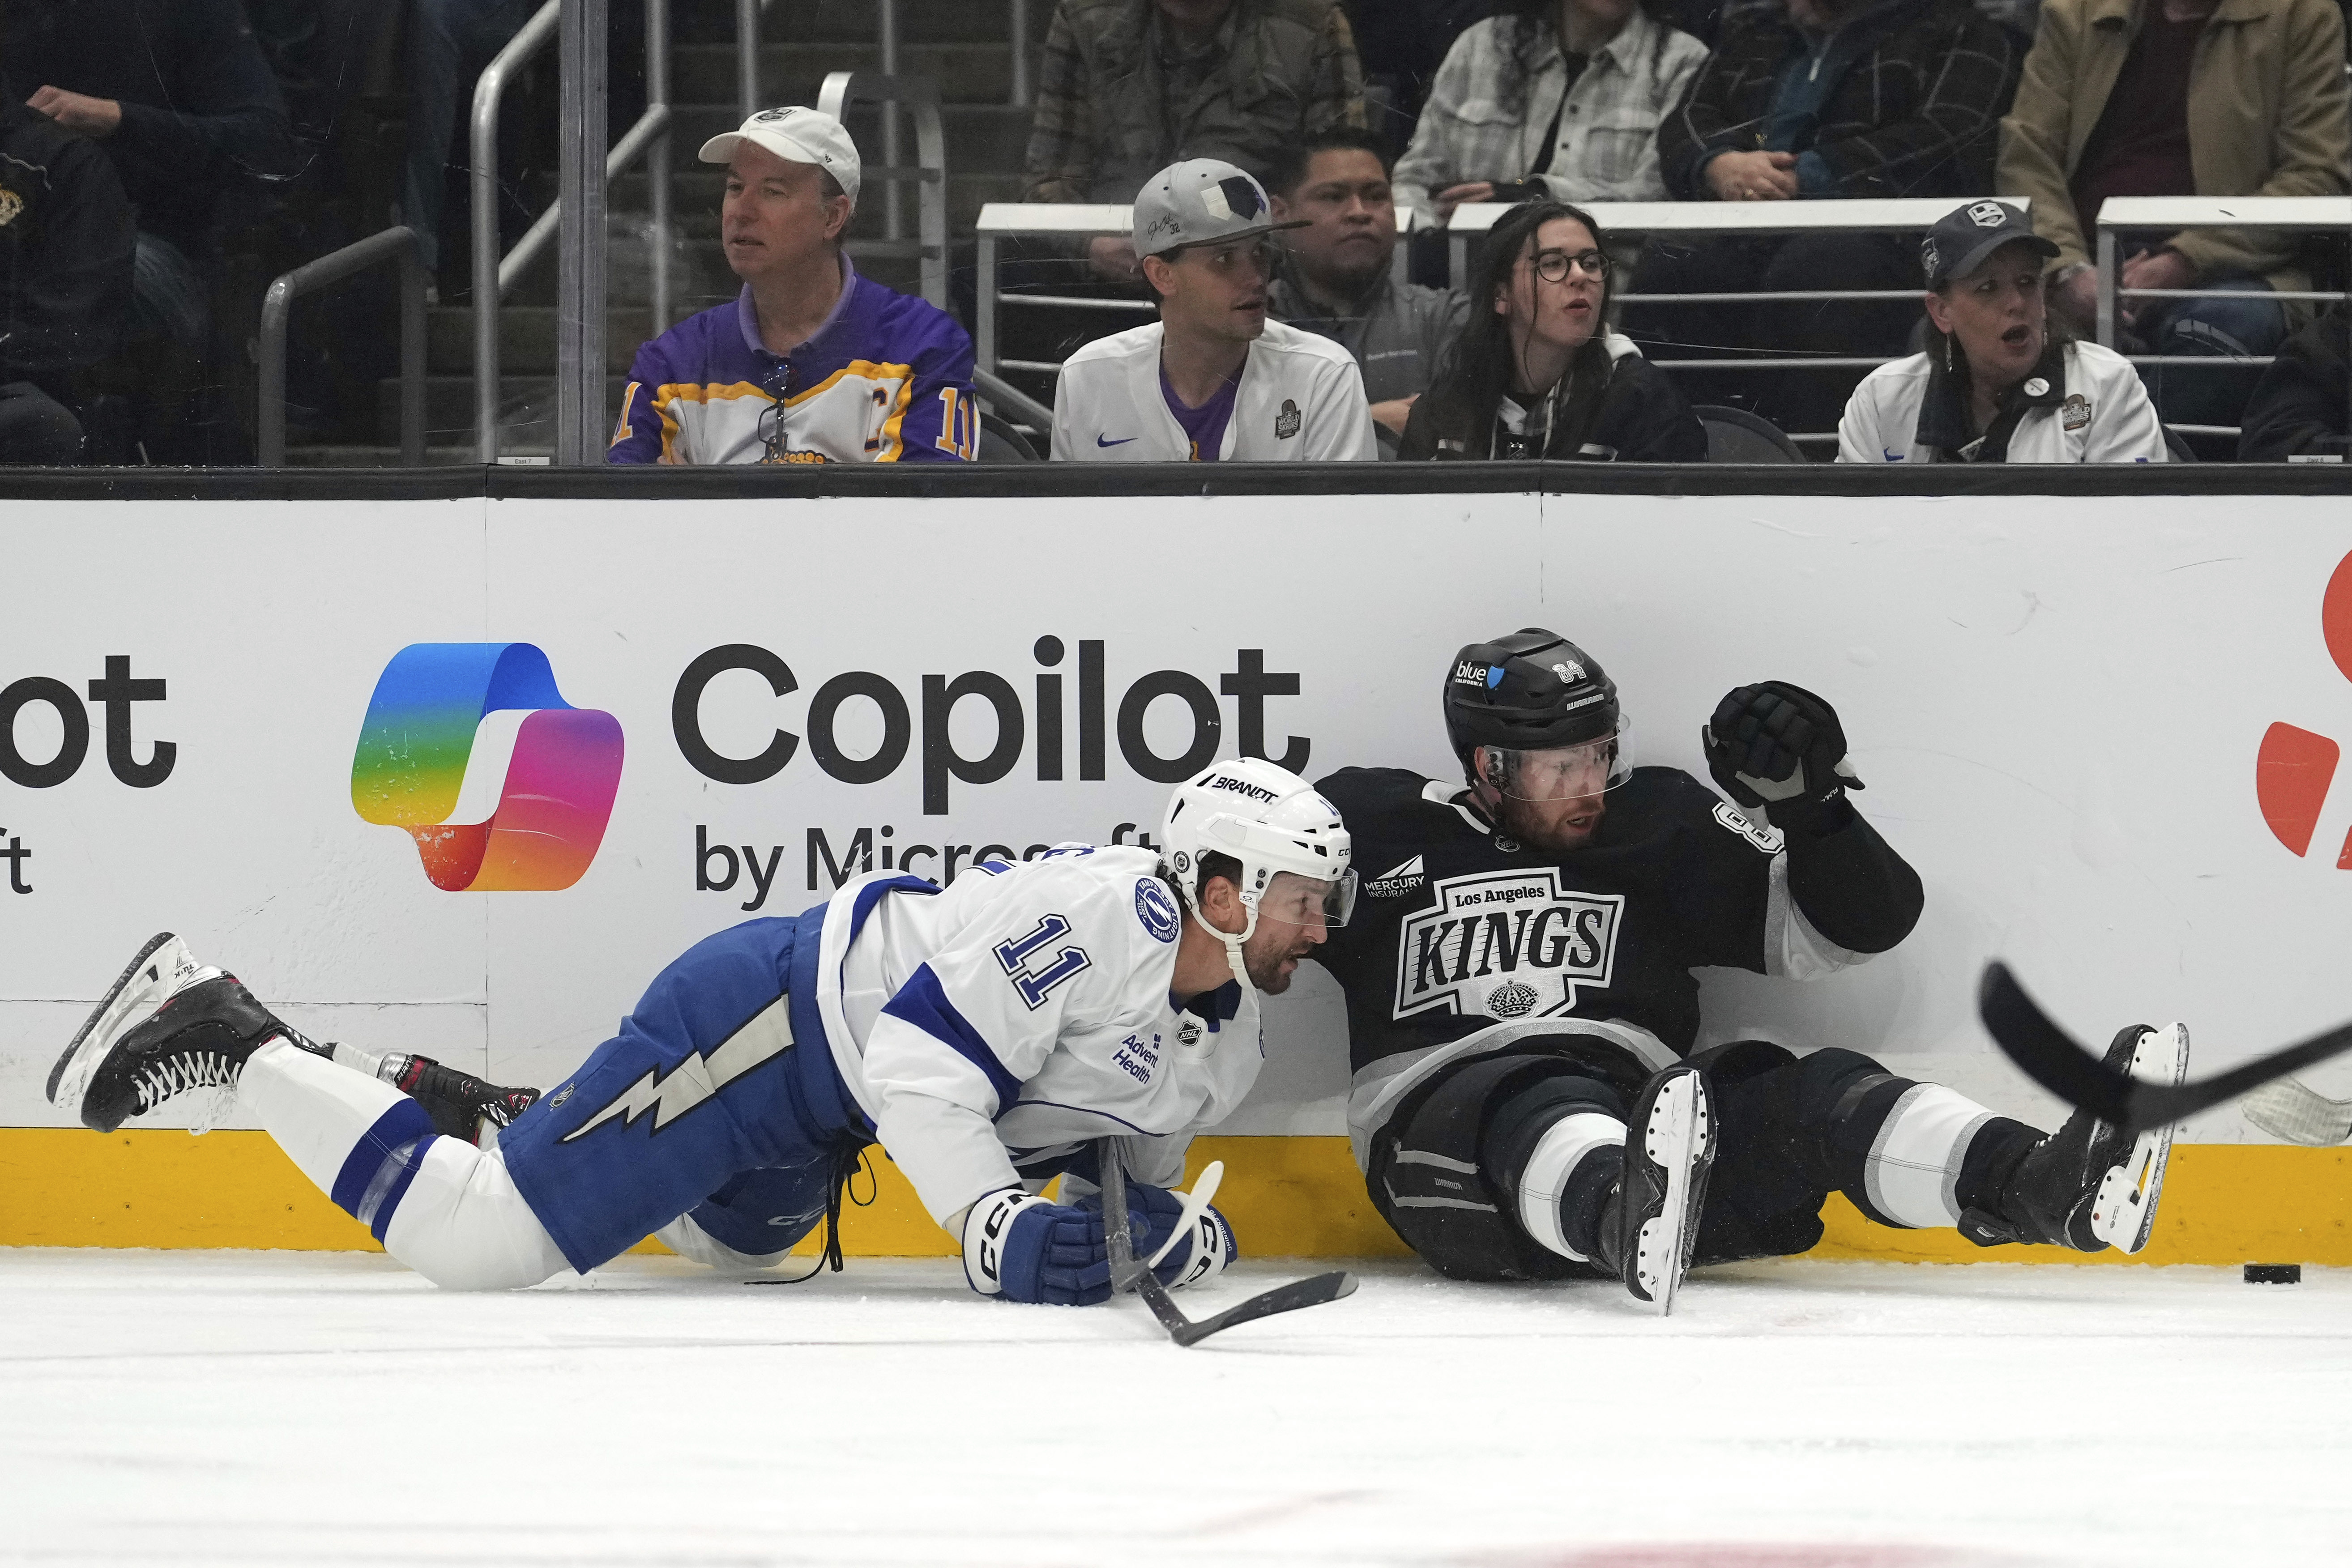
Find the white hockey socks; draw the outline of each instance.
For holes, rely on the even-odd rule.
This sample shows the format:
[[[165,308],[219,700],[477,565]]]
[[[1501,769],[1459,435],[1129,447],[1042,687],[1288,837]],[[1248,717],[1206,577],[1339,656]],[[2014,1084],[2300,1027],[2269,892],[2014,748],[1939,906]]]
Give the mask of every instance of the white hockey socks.
[[[1591,1261],[1591,1255],[1573,1245],[1563,1229],[1562,1199],[1586,1157],[1602,1150],[1622,1150],[1627,1135],[1626,1124],[1601,1111],[1586,1111],[1570,1113],[1548,1126],[1528,1156],[1518,1179],[1517,1215],[1523,1228],[1544,1248],[1575,1261]],[[1599,1209],[1595,1203],[1592,1217],[1597,1222]],[[1613,1164],[1611,1177],[1622,1164]]]
[[[1864,1192],[1874,1212],[1896,1225],[1917,1228],[1949,1227],[1958,1224],[1963,1207],[1959,1192],[1965,1161],[1979,1133],[1997,1119],[1994,1113],[1945,1086],[1919,1082],[1904,1090],[1877,1131],[1864,1162]]]
[[[476,1289],[537,1283],[566,1265],[559,1250],[515,1189],[502,1161],[457,1141],[437,1136],[423,1105],[389,1085],[281,1040],[256,1049],[240,1073],[237,1100],[316,1186],[362,1224],[396,1258],[439,1284]]]

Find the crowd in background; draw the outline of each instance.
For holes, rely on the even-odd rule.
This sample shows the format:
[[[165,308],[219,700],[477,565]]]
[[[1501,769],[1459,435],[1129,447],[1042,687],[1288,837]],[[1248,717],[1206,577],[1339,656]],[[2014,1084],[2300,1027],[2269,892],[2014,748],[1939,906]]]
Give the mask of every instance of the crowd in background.
[[[2162,426],[2243,426],[2239,455],[2264,459],[2345,451],[2347,310],[2293,297],[2345,287],[2344,238],[2217,227],[2125,235],[2120,287],[2221,294],[2123,301],[2115,349],[2175,361],[2144,369],[2093,342],[2095,214],[2110,196],[2342,195],[2352,189],[2345,15],[2337,0],[1057,0],[1045,33],[1024,173],[1030,201],[1131,204],[1180,167],[1229,165],[1265,207],[1263,222],[1157,252],[1142,233],[1031,251],[1033,277],[1156,301],[1160,374],[1230,404],[1272,323],[1343,349],[1372,450],[1384,456],[1704,457],[1695,409],[1734,409],[1787,433],[1837,434],[1848,460],[2030,460],[2042,423],[2075,437],[2075,461],[2187,455]],[[0,35],[0,461],[48,463],[250,462],[254,324],[268,277],[404,215],[446,277],[452,148],[474,74],[535,8],[526,0],[7,0]],[[723,249],[745,290],[714,335],[754,356],[769,434],[715,457],[637,442],[629,453],[674,462],[916,456],[897,421],[832,454],[789,440],[794,363],[843,349],[842,303],[866,295],[838,243],[855,200],[811,230],[831,259],[758,280],[795,219],[780,194],[737,243],[738,207],[762,199],[735,161],[797,156],[728,139]],[[1937,238],[1843,231],[1641,242],[1603,235],[1587,204],[1940,197],[1990,248]],[[929,418],[926,456],[985,455],[963,355],[875,388],[875,405]],[[305,371],[313,402],[368,397],[395,352],[377,299],[346,303],[365,322]],[[1468,203],[1513,204],[1454,289],[1429,239]],[[1716,302],[1676,296],[1883,290],[1884,299]],[[2148,430],[2114,445],[2081,433],[2145,408]],[[1206,405],[1168,390],[1169,419],[1189,430]],[[767,312],[813,323],[805,340],[761,323]],[[1084,455],[1137,457],[1111,442]]]

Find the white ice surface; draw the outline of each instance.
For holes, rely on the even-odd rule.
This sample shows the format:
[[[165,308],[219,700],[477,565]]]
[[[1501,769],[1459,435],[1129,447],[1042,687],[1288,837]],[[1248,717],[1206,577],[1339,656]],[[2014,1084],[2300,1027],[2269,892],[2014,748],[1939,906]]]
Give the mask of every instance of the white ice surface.
[[[0,1560],[12,1563],[926,1563],[1698,1564],[2290,1563],[2352,1561],[2352,1274],[2309,1270],[2301,1287],[2248,1287],[2231,1270],[1779,1262],[1700,1273],[1665,1322],[1645,1316],[1612,1287],[1465,1287],[1408,1266],[1374,1265],[1354,1298],[1175,1349],[1133,1301],[1091,1311],[1024,1308],[970,1297],[952,1262],[868,1260],[799,1287],[748,1288],[669,1260],[627,1259],[593,1276],[503,1296],[440,1293],[377,1255],[0,1250]],[[1198,1315],[1300,1270],[1253,1262],[1184,1303]]]

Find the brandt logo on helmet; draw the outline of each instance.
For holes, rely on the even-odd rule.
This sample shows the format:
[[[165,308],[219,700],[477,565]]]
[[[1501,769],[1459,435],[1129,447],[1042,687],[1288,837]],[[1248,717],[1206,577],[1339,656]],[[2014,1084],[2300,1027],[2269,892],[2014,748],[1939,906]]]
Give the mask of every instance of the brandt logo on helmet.
[[[1560,888],[1557,866],[1495,871],[1445,879],[1435,883],[1436,905],[1407,918],[1401,932],[1394,1016],[1402,1018],[1428,1011],[1503,1018],[1564,1015],[1575,1008],[1580,985],[1609,986],[1624,904],[1623,894],[1596,894]]]
[[[1207,788],[1239,793],[1249,798],[1271,803],[1278,798],[1275,791],[1243,779],[1219,775],[1209,781]]]
[[[1978,226],[1985,228],[1999,228],[2008,222],[2008,214],[1998,202],[1986,201],[1975,204],[1968,209],[1968,215]]]

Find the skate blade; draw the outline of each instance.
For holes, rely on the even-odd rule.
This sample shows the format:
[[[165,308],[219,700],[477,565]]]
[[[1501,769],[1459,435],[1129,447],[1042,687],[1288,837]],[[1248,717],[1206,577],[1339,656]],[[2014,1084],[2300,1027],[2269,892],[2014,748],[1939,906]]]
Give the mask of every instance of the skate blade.
[[[152,1011],[184,985],[205,975],[182,940],[166,931],[151,939],[119,977],[52,1068],[45,1092],[49,1102],[80,1113],[82,1099],[99,1065],[132,1020]]]
[[[1711,1155],[1712,1119],[1703,1080],[1695,1074],[1662,1086],[1644,1135],[1644,1156],[1666,1173],[1666,1187],[1659,1215],[1643,1223],[1636,1240],[1630,1293],[1650,1303],[1659,1316],[1669,1315],[1681,1281],[1694,1251],[1706,1164]]]
[[[2095,1237],[2127,1255],[2140,1252],[2150,1239],[2177,1124],[2138,1133],[2126,1162],[2107,1170],[2094,1202],[2090,1228]],[[2136,1079],[2162,1085],[2177,1085],[2185,1079],[2190,1042],[2185,1026],[2177,1023],[2145,1033],[2134,1052],[2130,1071]]]

